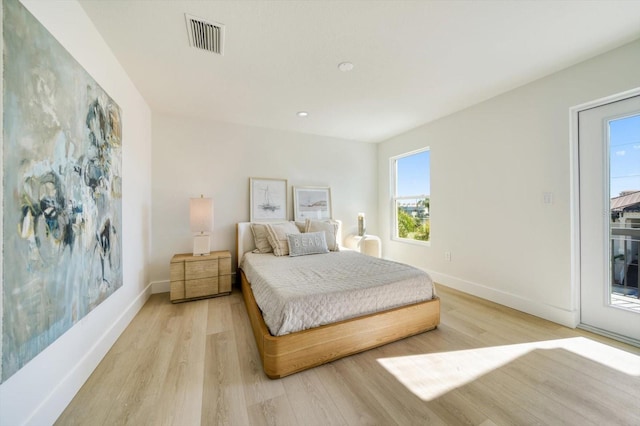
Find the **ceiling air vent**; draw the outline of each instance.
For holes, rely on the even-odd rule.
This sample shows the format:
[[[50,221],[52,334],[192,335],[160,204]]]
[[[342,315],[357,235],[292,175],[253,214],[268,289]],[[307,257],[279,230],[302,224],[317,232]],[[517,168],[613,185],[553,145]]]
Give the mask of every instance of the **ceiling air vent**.
[[[218,54],[223,55],[224,25],[219,23],[207,21],[197,17],[186,14],[185,15],[189,40],[191,46]]]

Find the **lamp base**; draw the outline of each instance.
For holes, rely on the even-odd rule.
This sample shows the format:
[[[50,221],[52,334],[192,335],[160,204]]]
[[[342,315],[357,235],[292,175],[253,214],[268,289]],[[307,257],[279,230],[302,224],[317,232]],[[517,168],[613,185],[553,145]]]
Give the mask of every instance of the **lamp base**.
[[[193,255],[196,256],[208,255],[210,252],[210,235],[197,235],[193,237]]]

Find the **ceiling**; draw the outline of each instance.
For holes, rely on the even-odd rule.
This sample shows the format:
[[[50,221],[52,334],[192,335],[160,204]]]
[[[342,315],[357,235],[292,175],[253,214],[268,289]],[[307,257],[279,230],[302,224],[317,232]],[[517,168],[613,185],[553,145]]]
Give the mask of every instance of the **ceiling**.
[[[230,1],[80,0],[81,4],[153,111],[198,118],[376,143],[640,38],[640,1],[529,1],[525,0],[473,1]],[[224,56],[189,47],[184,13],[225,25]],[[341,72],[337,65],[345,60],[354,63],[353,71]],[[310,112],[306,119],[295,116],[301,110]]]

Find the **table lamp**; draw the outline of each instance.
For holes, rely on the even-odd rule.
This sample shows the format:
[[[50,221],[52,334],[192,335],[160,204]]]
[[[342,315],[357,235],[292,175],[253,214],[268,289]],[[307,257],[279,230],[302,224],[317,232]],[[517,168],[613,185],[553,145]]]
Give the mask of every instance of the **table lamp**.
[[[212,198],[204,198],[201,194],[201,198],[190,198],[190,224],[191,232],[194,233],[193,240],[193,255],[196,256],[208,255],[210,252],[210,234],[213,229],[213,202]]]

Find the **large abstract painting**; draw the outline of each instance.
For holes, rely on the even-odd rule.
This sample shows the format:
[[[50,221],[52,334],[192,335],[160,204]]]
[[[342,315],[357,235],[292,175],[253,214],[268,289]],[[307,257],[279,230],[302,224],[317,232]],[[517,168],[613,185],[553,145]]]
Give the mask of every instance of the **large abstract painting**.
[[[121,158],[122,138],[121,109],[79,64],[17,0],[4,0],[3,39],[4,43],[3,106],[3,241],[2,382],[12,375],[122,286],[121,240],[122,220],[121,192],[122,188]]]

